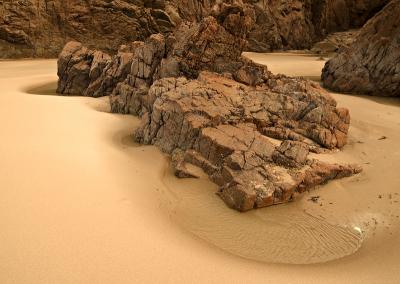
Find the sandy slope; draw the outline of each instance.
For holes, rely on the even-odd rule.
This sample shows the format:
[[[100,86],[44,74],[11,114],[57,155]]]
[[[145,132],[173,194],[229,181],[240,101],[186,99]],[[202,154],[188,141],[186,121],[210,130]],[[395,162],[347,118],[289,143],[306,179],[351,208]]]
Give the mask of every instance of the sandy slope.
[[[397,146],[400,136],[400,104],[396,101],[336,95],[340,104],[350,108],[353,118],[349,144],[343,152],[325,158],[364,163],[365,171],[362,175],[329,184],[294,203],[240,214],[226,208],[214,193],[216,187],[206,180],[178,180],[171,176],[167,160],[156,148],[139,146],[131,142],[130,134],[139,121],[134,117],[108,114],[106,99],[97,99],[52,96],[55,79],[55,61],[34,61],[0,62],[0,224],[0,283],[221,283],[277,282],[314,283],[395,283],[399,281],[399,224],[400,176],[397,172],[400,165],[400,151]],[[310,57],[292,56],[282,57],[277,61],[276,54],[257,58],[261,62],[270,62],[271,71],[316,77],[317,73],[301,73],[324,63]],[[326,263],[305,265],[270,264],[262,261],[294,263],[317,262],[338,258],[355,251],[360,248],[354,255]],[[308,202],[309,196],[320,195],[319,203]],[[301,65],[294,69],[293,59]],[[377,140],[384,135],[387,139]],[[253,259],[249,260],[233,254]]]

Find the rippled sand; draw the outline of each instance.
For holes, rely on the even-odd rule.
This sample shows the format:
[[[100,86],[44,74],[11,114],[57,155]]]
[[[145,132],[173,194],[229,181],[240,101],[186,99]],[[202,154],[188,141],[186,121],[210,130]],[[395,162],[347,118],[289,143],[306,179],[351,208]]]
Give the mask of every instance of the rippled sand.
[[[2,134],[0,144],[0,283],[186,283],[255,282],[263,283],[267,281],[300,282],[398,283],[399,254],[400,177],[397,173],[400,165],[400,151],[397,146],[400,136],[400,102],[396,100],[335,95],[340,105],[350,108],[352,116],[350,142],[343,151],[334,155],[326,155],[325,159],[362,163],[365,169],[361,175],[330,183],[306,195],[296,202],[241,214],[227,208],[215,194],[216,187],[204,177],[198,180],[179,180],[172,176],[167,158],[154,147],[140,146],[132,142],[131,134],[139,122],[135,117],[109,114],[107,98],[99,99],[54,96],[56,67],[54,60],[35,61],[0,62],[0,130]],[[273,54],[256,56],[257,62],[266,63],[273,72],[317,78],[324,61],[312,56]],[[320,196],[317,202],[308,201],[313,196]]]

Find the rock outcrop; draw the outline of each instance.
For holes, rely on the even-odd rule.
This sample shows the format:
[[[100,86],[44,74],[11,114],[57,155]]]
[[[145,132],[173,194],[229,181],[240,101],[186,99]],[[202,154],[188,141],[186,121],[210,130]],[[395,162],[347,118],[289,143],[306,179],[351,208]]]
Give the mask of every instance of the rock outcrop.
[[[366,22],[369,19],[382,9],[390,0],[320,0],[318,1],[311,1],[312,5],[312,20],[316,36],[320,38],[334,32],[343,31],[362,27]]]
[[[56,57],[67,41],[74,40],[79,41],[90,47],[109,52],[116,51],[120,45],[137,40],[143,40],[152,34],[160,32],[169,32],[175,27],[165,10],[165,1],[121,0],[108,1],[102,0],[81,1],[77,0],[54,1],[42,0],[27,0],[21,1],[5,0],[0,2],[0,58],[21,57]]]
[[[203,18],[216,12],[215,4],[223,2],[234,2],[242,6],[246,5],[253,10],[252,15],[255,24],[251,28],[248,38],[249,44],[247,51],[266,52],[279,49],[299,49],[310,48],[314,43],[323,39],[329,34],[334,32],[345,31],[350,29],[359,28],[388,2],[388,0],[295,0],[288,1],[274,0],[259,0],[227,1],[207,0],[203,1],[185,0],[168,1],[180,20],[199,21]]]
[[[291,78],[281,75],[273,75],[264,67],[241,57],[242,50],[246,45],[246,38],[253,23],[251,12],[246,6],[224,3],[214,16],[207,17],[198,23],[183,24],[171,35],[154,34],[143,42],[137,42],[121,47],[117,55],[110,57],[101,52],[89,50],[76,42],[68,43],[59,57],[59,79],[58,92],[65,94],[80,94],[90,96],[110,95],[112,112],[129,113],[141,116],[142,120],[141,126],[135,131],[134,137],[139,143],[156,145],[165,152],[171,154],[176,176],[182,177],[197,177],[190,170],[189,163],[203,169],[215,183],[220,186],[219,195],[229,207],[243,211],[291,201],[299,194],[332,179],[353,175],[361,170],[358,166],[327,164],[309,156],[310,152],[319,153],[343,147],[346,143],[350,117],[347,109],[337,108],[335,100],[317,84],[300,78]]]
[[[389,3],[384,9],[369,21],[361,30],[355,42],[348,48],[343,50],[336,56],[327,62],[322,73],[322,79],[325,86],[336,91],[381,96],[400,96],[400,22],[399,18],[400,12],[400,1],[394,0]]]
[[[343,32],[338,32],[331,34],[321,41],[314,44],[312,48],[311,47],[311,52],[323,55],[332,56],[344,49],[348,49],[354,42],[358,36],[359,30],[350,30]]]
[[[23,57],[56,57],[66,42],[73,40],[81,42],[86,46],[111,53],[115,53],[120,45],[137,40],[143,41],[152,34],[159,33],[166,35],[183,22],[199,22],[209,16],[226,17],[219,10],[235,6],[236,11],[246,11],[253,23],[249,29],[248,40],[249,44],[246,50],[262,52],[280,49],[297,49],[310,48],[316,41],[320,40],[330,33],[360,27],[389,0],[292,0],[288,1],[274,0],[153,0],[92,0],[88,1],[68,0],[27,0],[21,1],[5,0],[0,2],[0,58]]]
[[[214,73],[202,72],[196,80],[189,80],[183,77],[175,78],[166,78],[156,81],[142,100],[142,126],[134,132],[136,140],[141,143],[158,145],[166,153],[174,153],[178,149],[185,152],[179,163],[174,156],[177,176],[196,176],[187,171],[184,163],[191,163],[203,169],[209,176],[211,180],[220,186],[219,195],[229,207],[242,211],[283,203],[293,200],[297,195],[329,180],[352,175],[361,171],[357,166],[328,164],[307,157],[310,151],[319,152],[322,147],[333,148],[343,146],[346,142],[346,136],[349,124],[349,114],[347,110],[336,108],[334,100],[314,83],[280,76],[267,75],[264,82],[255,88]],[[277,143],[273,138],[284,140]]]

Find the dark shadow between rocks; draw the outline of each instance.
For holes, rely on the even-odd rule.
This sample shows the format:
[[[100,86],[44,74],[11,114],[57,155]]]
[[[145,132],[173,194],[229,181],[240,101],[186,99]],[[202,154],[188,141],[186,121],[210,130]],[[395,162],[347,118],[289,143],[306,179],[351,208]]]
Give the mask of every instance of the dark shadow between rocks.
[[[381,97],[370,95],[365,95],[353,93],[339,92],[330,89],[323,86],[323,84],[320,78],[317,80],[313,80],[312,78],[306,77],[304,78],[315,81],[319,83],[322,88],[334,95],[338,94],[339,95],[344,95],[349,96],[356,97],[369,100],[382,105],[400,107],[400,97]]]

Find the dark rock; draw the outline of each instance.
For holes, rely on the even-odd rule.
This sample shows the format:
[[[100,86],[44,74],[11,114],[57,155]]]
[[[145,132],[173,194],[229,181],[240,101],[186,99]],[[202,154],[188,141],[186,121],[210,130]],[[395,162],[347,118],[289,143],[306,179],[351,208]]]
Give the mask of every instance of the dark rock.
[[[360,27],[382,7],[389,0],[293,0],[289,1],[275,0],[200,0],[95,0],[89,1],[67,0],[26,0],[22,1],[10,0],[2,0],[0,4],[0,58],[23,57],[56,57],[66,42],[73,40],[81,42],[88,47],[115,54],[119,46],[134,41],[143,41],[152,34],[157,33],[169,34],[175,27],[186,21],[199,23],[208,16],[215,16],[219,23],[227,30],[232,28],[237,30],[240,25],[237,21],[239,15],[245,15],[252,21],[247,23],[249,45],[245,50],[263,52],[280,49],[297,49],[310,48],[314,42],[320,40],[330,33]]]
[[[358,35],[359,30],[352,30],[348,31],[342,32],[337,32],[329,35],[323,40],[313,45],[311,51],[318,54],[325,55],[329,56],[338,52],[340,52],[340,50],[347,49],[353,44],[356,39]]]
[[[380,96],[400,96],[400,23],[399,19],[400,11],[400,1],[391,1],[384,9],[369,21],[361,30],[355,42],[348,49],[344,49],[336,56],[327,62],[323,70],[322,79],[325,86],[333,90],[342,92],[357,93]]]
[[[27,0],[21,1],[5,0],[0,2],[0,58],[21,57],[56,57],[66,42],[73,40],[81,42],[86,46],[111,53],[115,53],[120,45],[137,40],[143,40],[152,34],[160,32],[170,32],[175,27],[165,10],[165,1],[121,0],[108,1],[104,0],[83,1],[73,0],[57,0],[53,1],[43,0]]]

